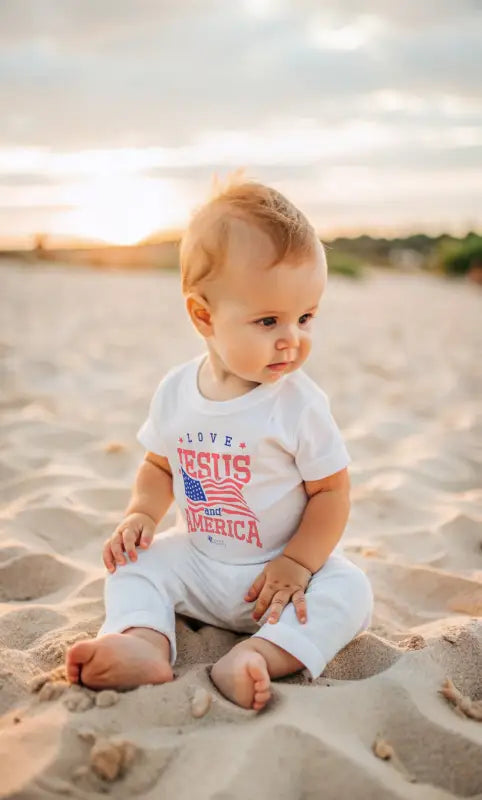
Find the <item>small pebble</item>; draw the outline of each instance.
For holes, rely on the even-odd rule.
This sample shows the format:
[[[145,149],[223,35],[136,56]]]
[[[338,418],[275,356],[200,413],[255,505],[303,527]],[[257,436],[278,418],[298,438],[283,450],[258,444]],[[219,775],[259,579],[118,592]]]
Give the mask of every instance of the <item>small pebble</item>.
[[[114,741],[106,739],[98,739],[92,748],[90,755],[90,765],[92,770],[101,778],[108,781],[113,781],[122,776],[127,768],[132,762],[136,754],[137,749],[133,743],[126,741]]]
[[[127,449],[125,444],[115,441],[104,444],[104,451],[107,453],[116,453],[125,451]]]
[[[210,708],[212,701],[212,694],[203,688],[198,688],[195,692],[194,696],[191,702],[191,712],[193,717],[200,718],[206,714]]]
[[[94,705],[94,700],[88,695],[84,693],[80,694],[77,693],[73,695],[69,695],[64,698],[64,704],[69,711],[76,712],[82,712],[87,710]]]
[[[95,701],[96,706],[103,708],[111,706],[117,703],[119,699],[119,695],[116,691],[112,690],[104,690],[99,692],[96,696]]]
[[[59,682],[45,682],[38,693],[38,697],[40,701],[50,701],[55,700],[61,696],[69,687],[67,683]]]
[[[382,739],[378,737],[375,741],[373,745],[373,751],[377,757],[382,759],[387,760],[393,757],[394,753],[393,747],[389,743]]]

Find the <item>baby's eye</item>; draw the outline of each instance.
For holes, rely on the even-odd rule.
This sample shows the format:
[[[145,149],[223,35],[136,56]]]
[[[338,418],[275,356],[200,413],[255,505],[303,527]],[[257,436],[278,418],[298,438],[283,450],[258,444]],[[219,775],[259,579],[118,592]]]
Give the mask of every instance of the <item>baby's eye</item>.
[[[266,328],[271,327],[276,324],[277,318],[275,317],[267,317],[256,321],[256,324]],[[299,324],[305,325],[311,318],[313,318],[313,314],[309,313],[302,315],[299,319]]]

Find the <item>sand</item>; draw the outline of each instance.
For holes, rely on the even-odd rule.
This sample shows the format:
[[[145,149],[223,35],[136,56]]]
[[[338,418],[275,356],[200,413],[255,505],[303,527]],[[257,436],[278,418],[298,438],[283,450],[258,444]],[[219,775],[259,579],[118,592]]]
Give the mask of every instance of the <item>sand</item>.
[[[370,271],[361,283],[331,276],[307,370],[331,396],[332,408],[352,456],[352,511],[344,538],[346,554],[369,574],[376,599],[372,628],[344,648],[314,683],[304,673],[275,683],[273,701],[260,715],[233,706],[210,685],[208,669],[238,638],[232,633],[178,619],[179,655],[174,683],[129,691],[96,693],[64,683],[62,669],[66,648],[74,641],[95,634],[103,618],[101,544],[120,519],[142,451],[134,438],[153,390],[165,369],[202,351],[203,344],[186,322],[176,274],[105,272],[76,267],[1,263],[2,306],[0,336],[1,377],[0,524],[0,796],[25,800],[56,797],[91,798],[109,793],[118,798],[282,798],[417,798],[482,797],[482,520],[480,395],[481,295],[477,286],[424,275]],[[174,522],[173,508],[159,528]]]

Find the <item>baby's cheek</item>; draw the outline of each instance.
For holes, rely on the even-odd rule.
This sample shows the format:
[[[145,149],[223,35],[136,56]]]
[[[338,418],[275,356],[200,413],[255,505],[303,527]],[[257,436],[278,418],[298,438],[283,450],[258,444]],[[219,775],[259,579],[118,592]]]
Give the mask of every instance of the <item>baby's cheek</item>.
[[[243,362],[243,365],[248,369],[254,365],[258,365],[260,362],[264,364],[265,360],[269,357],[270,348],[266,341],[268,337],[263,338],[258,335],[251,334],[239,339],[240,351],[239,355]]]
[[[299,357],[300,361],[305,361],[309,355],[311,351],[312,346],[311,337],[305,337],[300,342],[299,353]]]

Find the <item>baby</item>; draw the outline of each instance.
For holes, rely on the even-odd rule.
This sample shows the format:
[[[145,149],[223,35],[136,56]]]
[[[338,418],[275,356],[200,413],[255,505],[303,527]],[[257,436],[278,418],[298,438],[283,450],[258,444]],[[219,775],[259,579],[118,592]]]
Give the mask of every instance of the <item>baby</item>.
[[[194,214],[181,244],[182,288],[190,320],[206,342],[206,353],[170,370],[158,385],[137,438],[147,452],[136,476],[132,497],[122,521],[104,546],[103,560],[110,573],[105,584],[106,619],[96,639],[74,643],[67,656],[68,678],[94,689],[110,687],[121,689],[171,681],[176,657],[175,612],[249,636],[238,643],[212,667],[211,679],[224,696],[244,708],[262,709],[270,699],[270,680],[306,669],[316,679],[339,650],[370,624],[373,600],[370,584],[364,573],[344,556],[340,542],[349,514],[349,456],[332,415],[327,395],[300,369],[310,354],[313,324],[327,280],[326,257],[314,229],[302,213],[278,191],[258,183],[239,180],[222,189]],[[154,538],[155,530],[174,498],[179,510],[176,525]]]

